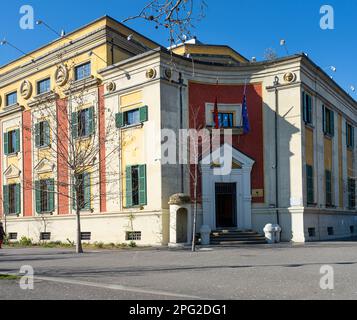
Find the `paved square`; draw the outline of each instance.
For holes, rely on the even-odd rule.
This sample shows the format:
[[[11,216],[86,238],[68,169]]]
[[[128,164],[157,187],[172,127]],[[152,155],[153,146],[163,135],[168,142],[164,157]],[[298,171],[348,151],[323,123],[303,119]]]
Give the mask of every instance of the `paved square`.
[[[186,250],[155,249],[112,251],[89,251],[82,255],[75,255],[72,250],[62,249],[0,249],[0,274],[17,274],[23,265],[31,265],[35,271],[34,290],[22,290],[19,285],[19,280],[0,280],[0,299],[175,299],[353,299],[357,299],[357,242],[332,242],[330,243],[315,243],[293,246],[289,244],[274,246],[264,245],[229,248],[214,248],[193,253]],[[320,285],[320,268],[324,265],[332,266],[334,271],[334,290],[321,290]]]

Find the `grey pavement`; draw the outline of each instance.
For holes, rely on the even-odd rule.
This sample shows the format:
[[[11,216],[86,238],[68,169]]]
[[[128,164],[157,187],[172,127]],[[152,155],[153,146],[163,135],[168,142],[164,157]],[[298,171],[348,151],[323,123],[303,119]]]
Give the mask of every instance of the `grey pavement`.
[[[78,256],[68,249],[47,249],[43,248],[9,249],[0,250],[0,274],[18,274],[22,265],[31,265],[35,272],[34,290],[22,290],[19,285],[19,280],[0,280],[0,299],[114,299],[118,300],[139,299],[193,299],[300,299],[305,300],[324,299],[357,299],[357,242],[330,242],[299,245],[284,244],[275,246],[265,245],[206,249],[193,253],[187,250],[152,249],[138,250],[90,251]],[[320,268],[325,265],[332,266],[334,271],[334,290],[324,290],[320,289]]]

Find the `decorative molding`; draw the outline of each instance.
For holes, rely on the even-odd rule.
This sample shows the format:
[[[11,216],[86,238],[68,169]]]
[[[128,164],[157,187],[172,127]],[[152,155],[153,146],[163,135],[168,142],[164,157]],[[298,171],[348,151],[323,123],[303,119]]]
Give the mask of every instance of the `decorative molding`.
[[[63,92],[67,95],[69,95],[71,93],[75,93],[79,91],[88,89],[92,87],[98,87],[96,86],[100,85],[101,81],[99,78],[92,76],[90,78],[82,79],[84,80],[75,81],[70,84],[70,88],[67,89]]]
[[[64,86],[68,81],[69,76],[69,72],[67,68],[64,64],[62,64],[58,66],[55,72],[55,80],[56,84],[60,86]]]
[[[21,173],[21,169],[20,171],[15,165],[11,164],[4,172],[4,177],[8,179],[19,178]]]
[[[18,103],[10,106],[6,106],[0,113],[0,118],[5,116],[10,115],[14,113],[21,112],[24,110],[24,107],[20,105]]]
[[[56,93],[51,91],[46,93],[45,93],[34,97],[33,100],[28,103],[28,106],[32,108],[32,107],[37,106],[44,103],[50,103],[56,101],[57,98],[58,100],[59,95]]]
[[[47,158],[43,158],[34,168],[34,170],[37,174],[48,173],[53,172],[56,166],[55,164],[50,162]]]
[[[20,88],[20,94],[23,99],[28,100],[31,96],[33,91],[33,87],[31,83],[27,80],[25,80],[21,83]]]
[[[106,89],[108,93],[111,93],[115,91],[116,89],[116,85],[114,81],[111,81],[106,84]]]

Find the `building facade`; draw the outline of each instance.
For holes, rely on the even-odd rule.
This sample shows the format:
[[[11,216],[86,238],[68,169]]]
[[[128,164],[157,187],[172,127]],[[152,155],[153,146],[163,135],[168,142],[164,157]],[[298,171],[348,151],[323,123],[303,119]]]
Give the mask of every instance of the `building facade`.
[[[191,236],[192,214],[197,203],[198,211],[197,233],[203,225],[213,230],[224,229],[254,230],[261,233],[267,223],[279,223],[282,228],[282,240],[299,242],[345,238],[356,235],[357,217],[355,209],[356,150],[355,146],[356,102],[304,54],[263,62],[251,62],[227,46],[205,45],[195,40],[168,50],[108,17],[104,17],[0,69],[1,179],[2,218],[12,238],[24,236],[34,239],[74,240],[76,231],[74,199],[80,199],[83,240],[119,243],[131,241],[144,245],[165,245],[171,242],[189,243]],[[213,134],[216,104],[222,142],[215,150],[199,155],[198,174],[192,175],[194,166],[181,161],[180,155],[184,154],[183,141],[179,139],[185,130],[198,129]],[[77,149],[96,150],[92,165],[87,164],[79,171],[71,165]],[[229,174],[225,173],[212,154],[230,149],[232,154]],[[251,129],[244,134],[242,127],[242,103],[245,95]],[[79,176],[82,188],[78,195],[73,195],[73,183]],[[231,141],[225,142],[226,130],[232,133]],[[164,144],[169,138],[175,144]],[[168,161],[169,152],[175,161]]]

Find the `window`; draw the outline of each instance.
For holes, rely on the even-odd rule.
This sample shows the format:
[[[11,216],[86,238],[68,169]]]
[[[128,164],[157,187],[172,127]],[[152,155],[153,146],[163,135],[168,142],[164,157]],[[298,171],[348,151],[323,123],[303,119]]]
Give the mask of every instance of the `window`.
[[[21,199],[20,188],[20,184],[11,184],[9,185],[5,185],[3,188],[3,200],[4,210],[5,214],[19,214],[21,210]]]
[[[302,95],[303,109],[303,119],[306,125],[307,124],[311,124],[313,123],[312,114],[312,97],[308,94],[305,92],[304,91]]]
[[[116,114],[116,127],[119,128],[123,127],[142,123],[148,120],[148,108],[147,106],[143,106],[143,107],[127,111],[120,113],[120,112]]]
[[[327,232],[329,236],[333,236],[334,234],[334,228],[332,227],[328,227],[327,230]]]
[[[16,104],[17,102],[17,92],[13,92],[6,95],[6,106],[10,106]]]
[[[75,182],[78,189],[78,194],[79,195],[75,196],[76,191],[74,187],[73,190],[73,195],[74,193],[73,200],[74,198],[73,204],[73,208],[76,209],[76,205],[78,200],[79,209],[82,210],[90,210],[91,208],[91,193],[90,178],[90,174],[88,173],[84,173],[80,174],[75,175]]]
[[[233,128],[234,124],[233,117],[234,116],[233,113],[218,113],[218,119],[219,127],[222,128]],[[215,115],[213,112],[213,124],[215,121]]]
[[[356,206],[356,200],[355,196],[356,188],[356,184],[355,179],[349,178],[348,181],[348,203],[349,209],[354,210]]]
[[[44,241],[52,239],[51,238],[51,233],[49,232],[41,232],[40,235],[40,240]]]
[[[314,204],[314,178],[313,167],[310,165],[306,165],[306,174],[307,192],[307,204],[310,205]]]
[[[91,63],[89,62],[75,67],[75,80],[81,80],[90,77],[91,73]]]
[[[54,180],[52,179],[49,179],[45,180],[40,180],[35,182],[36,202],[36,212],[38,213],[53,212],[54,210]]]
[[[326,205],[327,207],[331,207],[332,205],[332,186],[331,171],[327,170],[325,172],[325,187],[326,201]]]
[[[37,82],[37,93],[38,95],[46,93],[50,91],[50,78],[47,78],[43,80]]]
[[[314,228],[308,228],[308,234],[310,238],[312,237],[316,237],[316,229]]]
[[[332,137],[333,135],[334,137],[334,112],[324,106],[322,107],[323,117],[323,130],[324,134]]]
[[[124,113],[124,125],[131,125],[140,123],[140,113],[139,109],[135,109]]]
[[[141,239],[141,231],[128,231],[130,232],[126,232],[126,241],[140,241]]]
[[[45,147],[50,145],[50,132],[49,123],[46,121],[41,121],[35,125],[35,143],[37,148]]]
[[[13,233],[9,233],[9,240],[17,240],[18,236],[18,233],[16,232],[11,232]]]
[[[350,233],[353,234],[355,233],[355,229],[353,225],[351,225],[350,228]]]
[[[10,155],[16,153],[20,151],[20,130],[18,129],[14,130],[12,130],[5,133],[4,134],[4,151],[5,155]]]
[[[92,107],[90,108],[84,109],[77,112],[72,113],[72,134],[74,139],[78,138],[79,137],[87,137],[93,134],[94,132],[94,108]]]
[[[147,204],[147,196],[146,173],[146,165],[139,165],[137,166],[127,166],[126,169],[126,207],[142,206]]]
[[[91,240],[91,232],[81,232],[81,240],[87,240],[87,241]]]
[[[354,127],[351,125],[347,123],[346,124],[346,143],[348,148],[353,148],[354,146]]]

